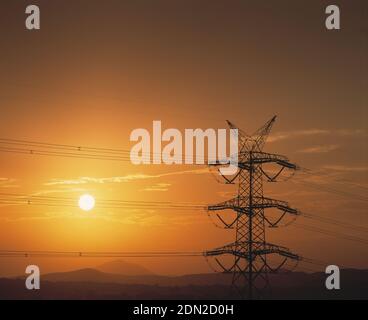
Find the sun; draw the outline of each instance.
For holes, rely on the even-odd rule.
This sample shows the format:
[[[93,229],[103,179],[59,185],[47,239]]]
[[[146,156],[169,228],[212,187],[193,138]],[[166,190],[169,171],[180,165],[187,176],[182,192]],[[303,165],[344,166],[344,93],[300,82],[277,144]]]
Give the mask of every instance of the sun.
[[[82,195],[79,199],[79,206],[82,210],[86,211],[89,211],[93,209],[95,205],[95,201],[94,197],[88,194],[84,194],[86,195]]]

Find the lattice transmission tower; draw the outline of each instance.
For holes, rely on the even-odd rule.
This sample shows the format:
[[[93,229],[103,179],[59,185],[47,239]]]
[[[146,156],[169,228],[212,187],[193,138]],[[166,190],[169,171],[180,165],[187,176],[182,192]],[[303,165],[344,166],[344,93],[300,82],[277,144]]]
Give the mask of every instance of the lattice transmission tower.
[[[276,154],[266,153],[262,151],[267,138],[276,119],[276,115],[252,135],[248,135],[227,120],[230,129],[238,129],[238,172],[230,178],[223,175],[226,183],[237,184],[237,195],[233,199],[208,207],[209,212],[230,209],[236,213],[228,223],[220,214],[216,214],[224,228],[235,229],[235,242],[231,243],[219,248],[205,252],[206,257],[214,257],[224,273],[232,273],[232,287],[241,299],[250,299],[267,297],[267,289],[269,288],[268,273],[277,271],[290,259],[297,262],[300,257],[286,248],[271,244],[266,242],[266,227],[276,227],[286,215],[298,216],[298,211],[290,207],[287,202],[264,197],[263,192],[263,180],[275,182],[285,168],[296,170],[297,166],[289,161],[286,157]],[[269,208],[276,208],[282,212],[273,222],[264,212]],[[275,164],[279,167],[272,175],[266,172],[262,166],[271,163]],[[279,255],[280,260],[275,268],[271,267],[268,257],[272,254]],[[229,255],[231,263],[227,266],[218,256]],[[223,162],[217,162],[209,165],[216,166],[223,165]]]

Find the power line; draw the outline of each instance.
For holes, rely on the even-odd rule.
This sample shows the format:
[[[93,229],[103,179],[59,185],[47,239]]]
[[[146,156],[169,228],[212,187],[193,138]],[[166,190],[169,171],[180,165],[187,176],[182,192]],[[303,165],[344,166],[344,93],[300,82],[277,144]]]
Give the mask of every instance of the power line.
[[[27,258],[31,257],[50,258],[169,258],[192,257],[203,257],[206,253],[202,251],[126,251],[57,251],[43,250],[45,251],[27,250],[0,250],[0,258]],[[330,263],[316,259],[299,256],[299,262],[320,266],[328,266]],[[345,265],[341,267],[348,268]]]
[[[197,209],[205,209],[204,204],[197,203],[183,202],[156,201],[128,200],[109,200],[97,199],[96,207],[101,208],[127,208],[150,209],[186,209],[190,210]],[[75,198],[65,197],[41,196],[34,195],[28,196],[24,194],[8,193],[0,193],[0,204],[7,204],[30,205],[44,205],[78,207],[77,202]]]
[[[32,257],[51,257],[58,258],[56,257],[69,258],[134,258],[162,258],[189,257],[194,257],[203,256],[203,253],[198,251],[148,251],[136,252],[132,251],[120,252],[110,252],[108,251],[104,252],[62,251],[31,251],[9,250],[0,250],[0,258]]]
[[[291,225],[293,226],[302,229],[322,234],[332,236],[338,238],[355,242],[359,242],[359,243],[367,245],[368,243],[368,239],[358,237],[341,233],[321,228],[314,226],[301,224],[299,223],[295,223]]]
[[[301,212],[300,216],[310,219],[322,222],[329,224],[335,225],[340,227],[347,228],[357,231],[364,232],[368,232],[368,228],[363,226],[359,226],[334,219],[326,217],[323,217],[323,216],[305,212]]]
[[[158,156],[168,155],[170,154],[152,152],[146,153],[142,152],[139,157],[132,157],[130,150],[122,149],[105,148],[81,146],[62,144],[40,142],[28,140],[8,139],[0,138],[0,152],[37,155],[50,156],[72,157],[85,159],[102,160],[125,161],[131,161],[131,159],[144,160],[151,160],[153,157]],[[178,156],[185,162],[194,158],[190,155],[185,155],[179,154]],[[196,154],[196,161],[208,162],[207,157],[202,157]]]
[[[80,145],[66,144],[43,142],[27,139],[27,140],[7,138],[0,138],[0,144],[6,145],[0,147],[0,151],[7,152],[16,152],[28,154],[64,156],[78,156],[101,160],[116,160],[125,161],[130,160],[130,150],[126,149],[121,149],[101,147],[84,146]],[[298,170],[305,174],[319,176],[336,178],[328,173],[319,172],[303,167],[298,167]],[[335,181],[344,182],[366,189],[368,189],[367,187],[348,179],[335,179]],[[146,159],[156,155],[164,155],[165,153],[148,152],[150,153],[142,153],[141,159]],[[206,162],[208,162],[208,157],[202,157],[196,154],[196,159]],[[13,145],[27,147],[31,148],[16,148],[7,147],[8,145],[13,146]],[[186,157],[191,159],[190,155],[177,154],[181,157],[185,159]],[[71,151],[73,152],[51,151],[49,150],[62,150]],[[33,147],[38,147],[42,150],[32,148]]]
[[[85,159],[119,161],[126,162],[131,161],[130,151],[122,149],[100,148],[49,143],[45,143],[27,140],[7,139],[0,139],[0,152],[37,155],[46,156],[54,156]],[[86,252],[62,252],[40,251],[0,251],[0,257],[26,257],[30,256],[41,257],[186,257],[203,256],[204,252]],[[147,209],[192,210],[203,209],[204,206],[191,203],[140,201],[108,200],[99,200],[99,208],[108,208],[123,209],[130,208]],[[52,206],[62,206],[77,207],[74,198],[63,198],[40,196],[21,197],[7,194],[0,194],[0,204],[9,205],[17,205],[22,204]],[[347,240],[368,244],[368,240],[366,239],[316,227],[300,224],[294,224],[297,228],[328,235]],[[367,228],[357,226],[336,220],[308,213],[301,214],[307,218],[337,226],[352,229],[356,231],[360,231],[367,232]],[[361,201],[368,201],[366,197],[327,187],[319,186],[313,186],[313,183],[305,181],[299,182],[303,184],[320,190],[329,192]],[[325,264],[313,259],[299,257],[303,262],[319,265]],[[279,247],[277,252],[282,252],[292,258],[292,253]],[[141,159],[150,159],[155,153],[143,154]],[[242,273],[252,277],[253,267],[252,271],[246,270],[241,270]],[[256,142],[260,150],[264,143],[262,139]],[[236,279],[240,268],[234,275],[234,279]],[[276,250],[276,246],[271,247]]]
[[[147,153],[143,153],[138,157],[130,156],[130,150],[109,148],[82,146],[67,144],[48,143],[31,140],[27,140],[4,138],[0,138],[0,152],[34,155],[57,157],[73,158],[95,160],[104,160],[126,162],[131,162],[131,160],[150,160],[157,155],[158,156],[165,155],[162,153],[157,153],[153,152]],[[368,201],[367,197],[335,189],[330,187],[317,185],[313,182],[293,180],[297,183],[300,183],[308,187],[342,196],[361,201]],[[297,167],[305,174],[321,176],[332,176],[326,173],[318,173],[303,167]],[[196,154],[196,160],[208,165],[208,157],[201,157]],[[346,182],[363,188],[367,188],[363,186],[347,179],[340,179],[337,181]],[[178,155],[184,162],[188,159],[192,160],[191,155]],[[11,147],[8,146],[22,146],[27,148]]]
[[[16,148],[4,147],[0,147],[0,152],[32,155],[47,156],[71,158],[87,159],[94,160],[103,160],[118,161],[127,162],[131,161],[129,157],[125,156],[113,156],[97,154],[89,153],[67,152],[52,151],[35,149]]]
[[[323,186],[313,183],[304,181],[294,180],[294,183],[301,184],[310,188],[334,194],[340,196],[360,201],[367,202],[368,202],[368,197],[363,196],[345,191],[338,190],[330,187]]]
[[[319,172],[306,168],[302,167],[298,168],[303,172],[301,173],[307,174],[312,176],[329,177],[334,178],[334,181],[337,182],[341,182],[345,184],[347,183],[352,185],[363,189],[368,190],[368,187],[358,183],[355,181],[349,179],[343,178],[337,178],[333,175],[331,173],[325,172]]]
[[[187,210],[191,211],[202,210],[206,210],[207,208],[204,203],[190,202],[151,201],[133,200],[99,199],[98,198],[96,207],[104,209],[142,209],[149,210],[147,209],[166,210]],[[78,208],[77,202],[75,198],[69,197],[42,196],[36,195],[29,195],[18,193],[0,193],[0,204],[9,205],[27,205],[44,206],[69,207]],[[306,212],[300,212],[299,215],[308,219],[310,219],[341,227],[363,232],[368,232],[368,228],[361,226],[354,225],[338,220]]]

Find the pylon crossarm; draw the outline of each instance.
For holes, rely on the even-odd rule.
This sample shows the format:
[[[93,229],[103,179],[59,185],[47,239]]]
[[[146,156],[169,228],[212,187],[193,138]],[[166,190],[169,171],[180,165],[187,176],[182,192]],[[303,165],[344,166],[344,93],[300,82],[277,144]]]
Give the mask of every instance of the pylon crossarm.
[[[280,160],[281,161],[276,161],[277,164],[284,167],[295,170],[297,170],[300,168],[297,165],[288,161],[284,161]]]
[[[300,260],[300,257],[297,255],[293,253],[292,253],[288,250],[284,251],[286,250],[279,250],[277,253],[282,256],[286,257],[290,259],[296,260]]]
[[[262,197],[262,203],[260,204],[260,208],[266,209],[269,208],[276,208],[280,210],[294,215],[298,215],[299,214],[298,210],[293,208],[289,207],[289,204],[285,201],[278,200],[269,198]],[[257,203],[256,206],[258,205]]]
[[[210,211],[223,210],[228,209],[232,209],[236,210],[234,208],[238,207],[239,199],[240,198],[236,197],[235,198],[228,200],[225,201],[215,205],[212,205],[208,206],[208,210]]]
[[[276,208],[279,210],[295,215],[299,214],[298,210],[290,207],[286,201],[277,200],[269,198],[261,197],[254,197],[252,207],[254,209],[259,209]],[[244,197],[238,197],[240,196],[234,198],[220,203],[215,205],[211,205],[206,208],[210,211],[214,211],[230,209],[240,213],[249,213],[250,210],[248,198]],[[238,205],[242,203],[246,205]]]
[[[236,244],[233,243],[226,245],[222,247],[216,248],[212,250],[206,251],[203,254],[206,256],[211,256],[221,254],[226,251],[232,251],[235,245]]]
[[[291,169],[295,169],[295,170],[299,168],[296,164],[290,162],[288,158],[284,156],[281,155],[262,152],[258,152],[254,151],[255,152],[240,152],[239,159],[239,165],[250,167],[252,163],[253,164],[258,164],[275,163],[281,166]]]
[[[298,255],[291,253],[288,249],[281,247],[272,245],[272,246],[264,250],[259,250],[255,251],[256,254],[260,256],[262,255],[271,254],[278,254],[281,256],[287,258],[285,259],[300,260],[300,258]]]
[[[253,242],[254,245],[263,247],[262,248],[262,249],[253,251],[256,255],[271,254],[277,253],[278,254],[286,257],[293,258],[297,257],[298,259],[298,256],[291,253],[290,250],[284,247],[276,245],[269,243]]]
[[[244,258],[248,258],[248,256],[242,252],[236,249],[240,246],[244,246],[246,244],[244,243],[232,243],[222,247],[214,249],[215,250],[206,251],[204,252],[204,256],[214,256],[228,254],[235,255],[233,256]]]
[[[236,161],[229,160],[228,158],[226,159],[225,159],[209,161],[207,163],[208,166],[227,166],[231,164],[232,163],[236,163]],[[234,155],[230,157],[232,158],[230,159],[238,159],[238,155]]]
[[[253,250],[255,256],[259,255],[272,254],[276,253],[282,256],[295,259],[299,259],[300,257],[290,252],[290,250],[284,247],[268,243],[253,241],[252,244],[256,247],[260,247],[263,249]],[[247,248],[249,244],[249,240],[244,242],[237,242],[231,243],[222,247],[217,248],[213,250],[203,252],[204,256],[211,256],[225,254],[229,254],[238,255],[239,249],[238,251],[238,247]],[[248,257],[247,251],[243,251],[247,257]]]

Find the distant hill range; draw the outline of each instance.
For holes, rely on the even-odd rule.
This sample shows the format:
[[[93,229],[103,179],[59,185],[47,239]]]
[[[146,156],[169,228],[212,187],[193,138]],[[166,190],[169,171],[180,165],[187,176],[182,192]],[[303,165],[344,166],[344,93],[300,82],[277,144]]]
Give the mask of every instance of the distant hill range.
[[[25,289],[24,278],[0,279],[0,299],[233,299],[237,297],[232,295],[230,290],[231,274],[212,273],[208,274],[195,274],[179,276],[165,276],[152,274],[144,268],[121,261],[116,261],[98,267],[98,269],[84,269],[68,272],[52,273],[41,276],[41,290],[30,291]],[[323,273],[285,272],[269,275],[272,292],[267,298],[276,299],[368,299],[368,270],[342,269],[340,273],[341,279],[341,290],[327,290],[325,286],[325,280],[327,276]],[[104,272],[100,270],[105,270],[111,272]]]
[[[131,263],[121,260],[115,260],[103,264],[96,267],[96,269],[105,273],[117,274],[121,274],[133,276],[140,275],[150,275],[154,274],[154,273],[147,269],[137,264]]]
[[[115,274],[102,272],[95,269],[83,269],[69,272],[45,274],[42,278],[43,281],[56,282],[84,282],[107,283],[132,284],[163,286],[176,286],[199,285],[214,285],[218,284],[223,285],[227,285],[231,280],[231,276],[227,274],[218,274],[214,273],[210,274],[198,274],[178,276],[166,276],[150,274],[136,275]]]

